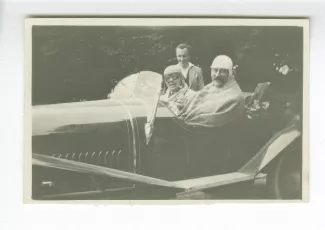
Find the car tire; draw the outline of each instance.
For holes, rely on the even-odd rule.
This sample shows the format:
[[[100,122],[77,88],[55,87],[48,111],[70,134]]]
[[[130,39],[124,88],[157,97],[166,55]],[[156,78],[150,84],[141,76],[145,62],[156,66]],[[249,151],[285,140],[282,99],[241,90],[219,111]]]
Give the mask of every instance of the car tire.
[[[268,192],[271,199],[290,200],[298,200],[302,199],[302,153],[301,148],[295,147],[288,150],[281,154],[278,159],[275,160],[272,166],[269,170],[268,174],[267,185]]]

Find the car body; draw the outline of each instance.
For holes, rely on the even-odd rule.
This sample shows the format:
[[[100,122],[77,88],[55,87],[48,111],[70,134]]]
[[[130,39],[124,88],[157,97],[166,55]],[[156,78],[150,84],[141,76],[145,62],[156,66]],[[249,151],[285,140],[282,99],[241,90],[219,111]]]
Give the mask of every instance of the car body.
[[[273,118],[264,110],[264,114],[250,106],[261,101],[261,94],[265,89],[245,94],[247,101],[247,112],[239,119],[225,126],[211,129],[189,126],[177,117],[166,104],[159,101],[162,82],[162,75],[148,71],[144,71],[132,75],[122,80],[116,87],[108,99],[101,100],[34,106],[32,112],[32,151],[33,155],[32,178],[32,198],[36,200],[71,199],[194,199],[195,194],[208,192],[214,189],[241,183],[258,184],[261,180],[266,187],[272,182],[272,192],[279,198],[301,199],[301,134],[299,116],[293,116],[291,120],[280,121],[279,117]],[[280,164],[284,173],[283,158],[288,155],[299,159],[289,174],[298,177],[299,183],[283,189],[280,180],[285,177],[279,170]]]

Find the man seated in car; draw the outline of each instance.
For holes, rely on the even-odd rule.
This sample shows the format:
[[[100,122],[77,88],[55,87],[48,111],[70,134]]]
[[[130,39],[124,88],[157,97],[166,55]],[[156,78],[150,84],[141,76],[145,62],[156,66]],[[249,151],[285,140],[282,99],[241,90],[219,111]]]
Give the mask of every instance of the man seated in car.
[[[167,102],[169,108],[177,115],[179,114],[179,113],[183,108],[185,104],[189,103],[194,96],[195,96],[195,92],[189,88],[185,81],[181,68],[177,65],[172,65],[167,67],[164,71],[164,83],[166,84],[167,88],[165,94],[160,97],[161,102],[162,101]]]
[[[211,67],[211,76],[212,82],[204,87],[201,92],[197,92],[196,96],[188,103],[184,107],[182,111],[180,112],[179,117],[184,120],[186,124],[207,127],[219,127],[230,123],[243,114],[245,108],[245,104],[241,89],[235,80],[233,74],[233,62],[228,56],[220,55],[213,60]]]

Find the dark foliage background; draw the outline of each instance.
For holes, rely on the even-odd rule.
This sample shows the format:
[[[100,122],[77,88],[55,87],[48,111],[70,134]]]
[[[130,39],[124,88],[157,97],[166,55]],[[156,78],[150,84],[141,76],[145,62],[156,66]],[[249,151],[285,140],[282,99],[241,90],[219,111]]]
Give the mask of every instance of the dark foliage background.
[[[210,82],[210,71],[209,67],[215,55],[224,54],[229,55],[237,66],[236,77],[243,91],[252,91],[259,82],[271,81],[274,94],[283,97],[292,97],[300,99],[302,90],[303,37],[302,28],[296,27],[183,27],[119,27],[45,26],[33,26],[33,42],[32,57],[33,61],[32,98],[32,105],[68,102],[84,100],[104,99],[118,81],[129,74],[142,70],[149,70],[162,73],[164,68],[169,64],[176,63],[175,54],[175,47],[180,43],[185,42],[193,46],[192,62],[202,67],[206,84]],[[287,65],[292,69],[287,75],[280,74],[275,68]]]

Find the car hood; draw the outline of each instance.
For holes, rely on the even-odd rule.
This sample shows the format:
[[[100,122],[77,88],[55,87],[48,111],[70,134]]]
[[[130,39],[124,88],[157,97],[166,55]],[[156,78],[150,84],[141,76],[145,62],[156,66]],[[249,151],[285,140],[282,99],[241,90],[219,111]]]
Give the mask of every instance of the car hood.
[[[83,125],[114,123],[119,122],[136,117],[146,117],[146,112],[145,107],[142,101],[138,99],[125,99],[121,100],[111,99],[105,99],[107,100],[89,101],[68,103],[32,106],[32,135],[34,136],[45,135],[53,133],[58,133],[72,131],[71,127],[79,127]]]

